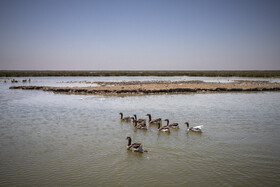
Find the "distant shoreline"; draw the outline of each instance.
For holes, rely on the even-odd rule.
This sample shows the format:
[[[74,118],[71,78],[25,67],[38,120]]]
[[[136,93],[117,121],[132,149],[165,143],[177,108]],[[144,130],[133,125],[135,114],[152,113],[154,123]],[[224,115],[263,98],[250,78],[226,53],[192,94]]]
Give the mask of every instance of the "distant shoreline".
[[[124,95],[147,95],[149,94],[186,93],[217,92],[248,92],[271,91],[280,91],[280,83],[273,83],[266,81],[235,81],[231,83],[218,83],[198,81],[183,81],[177,82],[161,81],[157,81],[139,82],[131,81],[129,82],[99,82],[99,86],[83,87],[64,87],[42,86],[11,86],[10,89],[36,90],[49,91],[56,93],[74,94],[91,95],[115,95],[119,96]]]
[[[189,76],[212,77],[245,77],[268,78],[280,78],[280,70],[263,70],[241,71],[226,71],[228,70],[222,71],[184,71],[162,71],[164,70],[156,71],[93,71],[44,71],[20,70],[0,70],[0,77],[32,77],[65,76]]]

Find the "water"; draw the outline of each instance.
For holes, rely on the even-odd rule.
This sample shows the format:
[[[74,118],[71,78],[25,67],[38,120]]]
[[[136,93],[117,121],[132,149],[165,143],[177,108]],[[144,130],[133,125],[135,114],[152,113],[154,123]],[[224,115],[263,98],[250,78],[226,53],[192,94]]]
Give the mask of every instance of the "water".
[[[28,90],[9,90],[10,83],[0,82],[0,186],[7,186],[279,186],[280,182],[280,99],[280,92],[242,93],[217,93],[162,95],[118,97],[55,94],[51,92]],[[138,118],[144,118],[147,113],[151,113],[153,118],[168,118],[171,122],[177,122],[181,125],[179,130],[172,130],[170,134],[158,133],[156,126],[150,126],[147,131],[137,130],[130,123],[122,123],[119,119],[119,112],[123,112],[125,116],[137,114]],[[93,78],[81,77],[72,78],[33,78],[31,83],[26,84],[62,85],[61,81],[82,80],[97,80]],[[126,151],[127,136],[131,136],[133,142],[141,142],[149,152],[142,154]],[[202,134],[190,133],[186,132],[185,120],[191,125],[204,125]],[[122,78],[96,78],[100,80],[116,80]],[[127,80],[138,78],[130,78],[121,77]],[[149,80],[148,76],[142,80]],[[16,85],[24,85],[23,82]]]
[[[236,80],[260,81],[276,82],[280,83],[280,78],[253,78],[231,77],[200,77],[178,76],[167,77],[149,76],[119,76],[115,77],[113,76],[111,77],[32,77],[30,82],[22,83],[21,81],[25,79],[29,79],[31,77],[12,77],[10,78],[0,77],[0,82],[4,83],[5,79],[9,84],[11,79],[15,79],[19,81],[18,83],[14,83],[11,85],[22,85],[45,86],[57,86],[74,87],[78,87],[97,86],[96,82],[100,81],[105,82],[110,82],[133,81],[195,81],[197,80],[207,82],[218,82],[225,83],[232,82]]]

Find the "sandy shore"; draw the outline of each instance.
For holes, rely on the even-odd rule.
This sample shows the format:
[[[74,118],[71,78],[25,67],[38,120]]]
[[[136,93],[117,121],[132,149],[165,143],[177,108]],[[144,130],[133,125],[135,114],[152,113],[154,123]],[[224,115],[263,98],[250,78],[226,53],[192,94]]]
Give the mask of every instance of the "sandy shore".
[[[237,81],[230,83],[219,83],[196,81],[179,81],[175,82],[163,81],[131,81],[129,82],[95,82],[99,86],[83,87],[60,87],[38,86],[11,86],[10,89],[38,90],[49,91],[60,93],[77,94],[87,94],[126,95],[156,94],[167,93],[171,93],[206,92],[237,92],[276,91],[280,91],[280,83],[273,83],[266,81]]]

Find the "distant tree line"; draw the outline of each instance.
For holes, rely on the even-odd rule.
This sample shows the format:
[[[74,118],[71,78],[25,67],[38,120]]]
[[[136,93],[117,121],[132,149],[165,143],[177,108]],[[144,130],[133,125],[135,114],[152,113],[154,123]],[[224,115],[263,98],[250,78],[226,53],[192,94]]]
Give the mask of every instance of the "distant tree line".
[[[52,76],[192,76],[213,77],[268,77],[280,77],[280,70],[258,71],[31,71],[11,70],[0,70],[0,77],[29,77]]]

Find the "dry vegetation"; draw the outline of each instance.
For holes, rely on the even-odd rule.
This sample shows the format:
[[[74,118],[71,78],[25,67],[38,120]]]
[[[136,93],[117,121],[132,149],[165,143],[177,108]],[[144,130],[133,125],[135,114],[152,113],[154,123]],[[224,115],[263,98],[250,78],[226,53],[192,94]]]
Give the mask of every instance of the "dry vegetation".
[[[274,83],[266,81],[237,81],[230,83],[216,83],[210,82],[210,83],[198,81],[184,81],[178,82],[160,81],[162,82],[154,81],[147,82],[119,82],[115,84],[111,82],[107,83],[100,82],[100,86],[82,87],[60,87],[38,86],[13,86],[9,88],[12,89],[35,90],[51,91],[57,93],[80,94],[87,94],[126,95],[158,94],[167,93],[177,93],[200,92],[240,92],[247,91],[245,92],[268,91],[280,91],[280,83]]]
[[[0,77],[25,77],[48,76],[194,76],[215,77],[270,77],[280,77],[280,70],[262,71],[12,71],[0,70]]]

